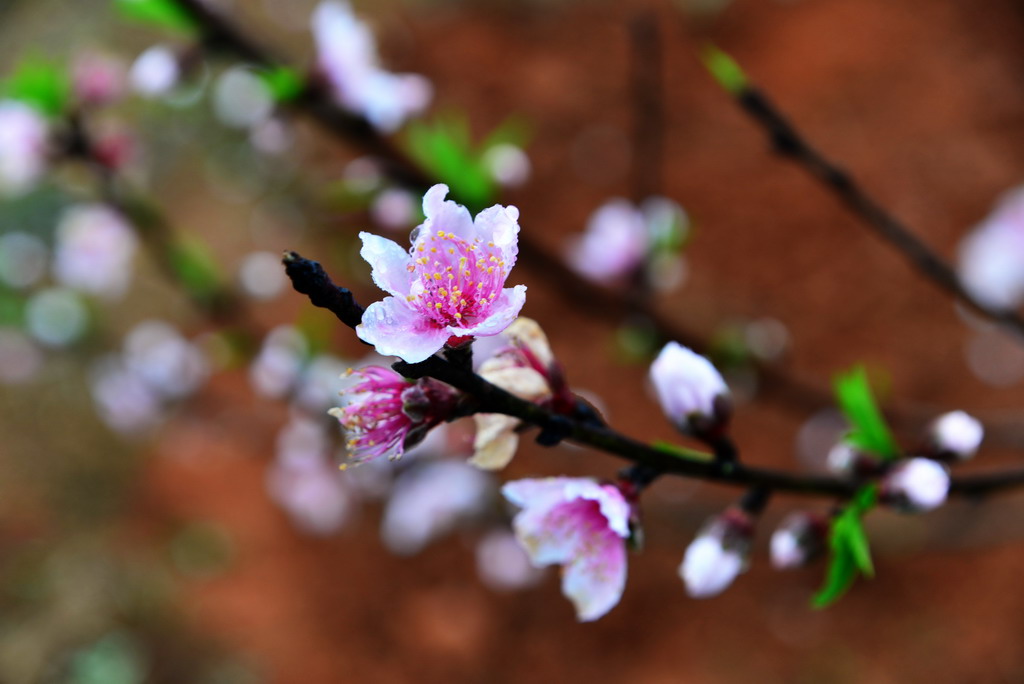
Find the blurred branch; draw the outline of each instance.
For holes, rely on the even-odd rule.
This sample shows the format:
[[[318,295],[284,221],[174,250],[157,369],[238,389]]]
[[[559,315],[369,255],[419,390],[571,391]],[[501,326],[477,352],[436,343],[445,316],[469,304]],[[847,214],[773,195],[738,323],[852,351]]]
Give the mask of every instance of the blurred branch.
[[[187,282],[177,259],[181,245],[175,230],[158,207],[141,193],[137,191],[107,163],[97,151],[80,114],[73,111],[67,118],[67,133],[63,143],[63,158],[82,161],[94,170],[99,181],[102,198],[107,204],[122,214],[135,229],[140,241],[167,279],[176,285],[203,315],[215,322],[236,324],[250,331],[259,330],[258,326],[250,319],[244,299],[232,288],[222,283],[217,283],[199,292],[192,283]]]
[[[1024,317],[1014,311],[995,308],[979,300],[965,288],[953,267],[933,250],[907,226],[896,218],[877,201],[845,170],[827,158],[805,140],[803,136],[783,115],[765,93],[743,80],[741,85],[731,92],[743,111],[764,130],[776,152],[797,164],[835,195],[848,210],[863,221],[865,225],[896,249],[915,270],[939,288],[956,298],[974,312],[998,324],[1018,342],[1024,342]]]
[[[654,12],[646,11],[635,16],[630,24],[631,66],[631,79],[633,107],[634,145],[633,168],[634,200],[638,202],[662,192],[664,132],[663,81],[663,56],[657,16]]]
[[[395,362],[392,367],[407,378],[431,377],[448,384],[475,398],[477,412],[505,414],[540,428],[542,436],[549,434],[608,453],[661,473],[743,487],[756,487],[763,491],[775,491],[814,496],[848,498],[858,490],[860,484],[854,479],[790,473],[786,471],[748,466],[734,460],[717,460],[709,453],[677,447],[668,450],[655,448],[591,420],[555,413],[527,400],[521,399],[480,377],[471,368],[434,355],[420,363]],[[318,263],[301,257],[298,253],[288,251],[282,260],[297,292],[309,294],[315,305],[330,310],[340,320],[354,330],[360,323],[362,311],[347,289],[336,286]],[[952,479],[951,491],[966,496],[979,496],[1024,486],[1024,467]],[[326,296],[313,299],[326,292]]]

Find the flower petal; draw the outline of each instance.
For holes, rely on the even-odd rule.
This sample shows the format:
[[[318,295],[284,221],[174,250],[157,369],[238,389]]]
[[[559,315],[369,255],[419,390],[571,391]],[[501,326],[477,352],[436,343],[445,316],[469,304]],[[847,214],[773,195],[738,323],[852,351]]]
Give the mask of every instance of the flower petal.
[[[423,203],[423,211],[426,218],[420,229],[420,236],[433,234],[440,230],[453,233],[464,240],[472,242],[475,234],[473,221],[469,212],[466,208],[453,201],[445,199],[449,191],[448,185],[438,184],[431,187],[424,196]]]
[[[366,309],[361,322],[356,328],[356,332],[360,339],[374,346],[378,353],[385,356],[397,356],[409,363],[417,363],[431,356],[441,348],[450,336],[448,331],[437,326],[406,305],[404,299],[388,297],[383,300],[372,304]]]
[[[543,508],[545,512],[553,505],[565,500],[565,486],[575,478],[563,477],[550,477],[538,479],[524,479],[508,482],[502,488],[502,495],[511,503],[520,507]]]
[[[409,268],[412,264],[412,259],[408,252],[393,241],[367,232],[361,232],[359,236],[362,241],[360,256],[369,263],[372,269],[372,277],[376,285],[383,290],[397,297],[409,296],[412,278]]]
[[[562,577],[562,593],[574,603],[579,621],[593,621],[603,616],[619,602],[624,589],[627,575],[626,548],[623,539],[609,529],[599,529],[582,539],[586,553],[579,553],[564,569]]]
[[[474,417],[476,424],[476,434],[474,440],[475,453],[468,463],[485,470],[501,470],[513,459],[519,439],[514,430],[519,421],[514,418],[499,414],[478,414]]]
[[[492,305],[487,316],[470,327],[459,328],[452,326],[448,328],[451,334],[463,336],[486,336],[498,334],[504,330],[515,320],[525,303],[526,291],[526,285],[518,285],[513,288],[504,288],[499,296]]]
[[[502,358],[497,358],[486,361],[481,367],[479,373],[484,379],[513,394],[520,398],[532,401],[550,394],[550,390],[544,377],[533,369],[515,365],[507,362]]]
[[[496,247],[500,249],[508,271],[514,266],[518,252],[518,236],[520,228],[518,224],[519,212],[518,208],[514,206],[507,206],[495,205],[482,211],[476,216],[474,224],[476,235],[484,243],[493,242]]]

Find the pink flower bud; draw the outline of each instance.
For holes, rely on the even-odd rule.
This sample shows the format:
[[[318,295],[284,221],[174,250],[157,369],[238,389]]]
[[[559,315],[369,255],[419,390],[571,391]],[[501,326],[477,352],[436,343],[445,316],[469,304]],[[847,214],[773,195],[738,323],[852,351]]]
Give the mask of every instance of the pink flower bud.
[[[692,598],[710,598],[723,592],[747,567],[753,531],[753,521],[749,515],[738,509],[731,509],[709,520],[687,549],[679,569],[679,573],[685,584],[687,592]]]
[[[945,502],[949,489],[950,479],[947,469],[941,464],[932,460],[918,457],[901,461],[895,464],[883,480],[880,496],[880,500],[893,507],[906,512],[923,512],[935,509]]]
[[[340,421],[348,437],[347,447],[354,464],[385,456],[393,460],[401,457],[405,450],[420,442],[433,427],[451,417],[457,397],[454,389],[428,377],[412,383],[388,368],[370,366],[350,373],[359,377],[360,381],[342,393],[350,399],[345,407],[332,409],[329,413]]]
[[[724,424],[728,417],[727,403],[728,387],[720,374],[708,360],[676,342],[670,342],[664,347],[650,368],[650,375],[660,404],[666,416],[683,432],[704,431]]]
[[[76,58],[73,67],[72,80],[75,93],[83,103],[91,105],[103,105],[116,100],[123,94],[127,77],[125,65],[118,59],[107,55],[96,53],[85,53]]]
[[[929,437],[931,445],[939,456],[951,457],[962,461],[971,459],[977,451],[984,435],[984,428],[978,420],[962,411],[954,411],[945,414],[936,419],[929,428]]]

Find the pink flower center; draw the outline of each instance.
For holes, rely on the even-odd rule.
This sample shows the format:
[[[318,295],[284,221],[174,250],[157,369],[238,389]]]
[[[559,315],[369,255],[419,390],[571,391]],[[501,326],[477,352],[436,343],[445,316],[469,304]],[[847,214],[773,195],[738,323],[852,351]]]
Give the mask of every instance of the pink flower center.
[[[507,276],[507,266],[501,251],[493,242],[484,243],[479,237],[472,243],[440,229],[436,234],[417,239],[412,251],[414,262],[408,269],[418,276],[421,289],[414,285],[413,292],[407,299],[422,313],[440,326],[467,327],[468,322],[485,316],[492,303],[501,291]]]

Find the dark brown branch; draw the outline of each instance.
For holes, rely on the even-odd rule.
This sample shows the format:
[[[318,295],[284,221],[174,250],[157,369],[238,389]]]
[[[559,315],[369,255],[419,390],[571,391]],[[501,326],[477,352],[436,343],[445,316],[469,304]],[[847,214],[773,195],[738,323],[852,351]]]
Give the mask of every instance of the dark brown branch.
[[[608,453],[657,472],[747,488],[755,487],[759,497],[775,491],[805,495],[847,498],[857,490],[859,484],[854,480],[753,467],[737,462],[723,462],[704,452],[678,447],[671,451],[656,448],[622,434],[607,426],[555,413],[533,403],[519,398],[482,378],[467,367],[435,355],[420,363],[412,364],[401,361],[392,364],[396,371],[411,379],[430,377],[446,383],[474,398],[476,412],[509,415],[540,428],[542,432],[558,435],[558,441],[564,439]],[[300,293],[319,297],[313,304],[327,309],[353,330],[360,323],[362,308],[354,302],[348,290],[336,286],[318,263],[307,260],[294,252],[287,252],[283,260],[294,287]],[[953,479],[952,492],[968,496],[979,496],[1024,485],[1024,468]]]

